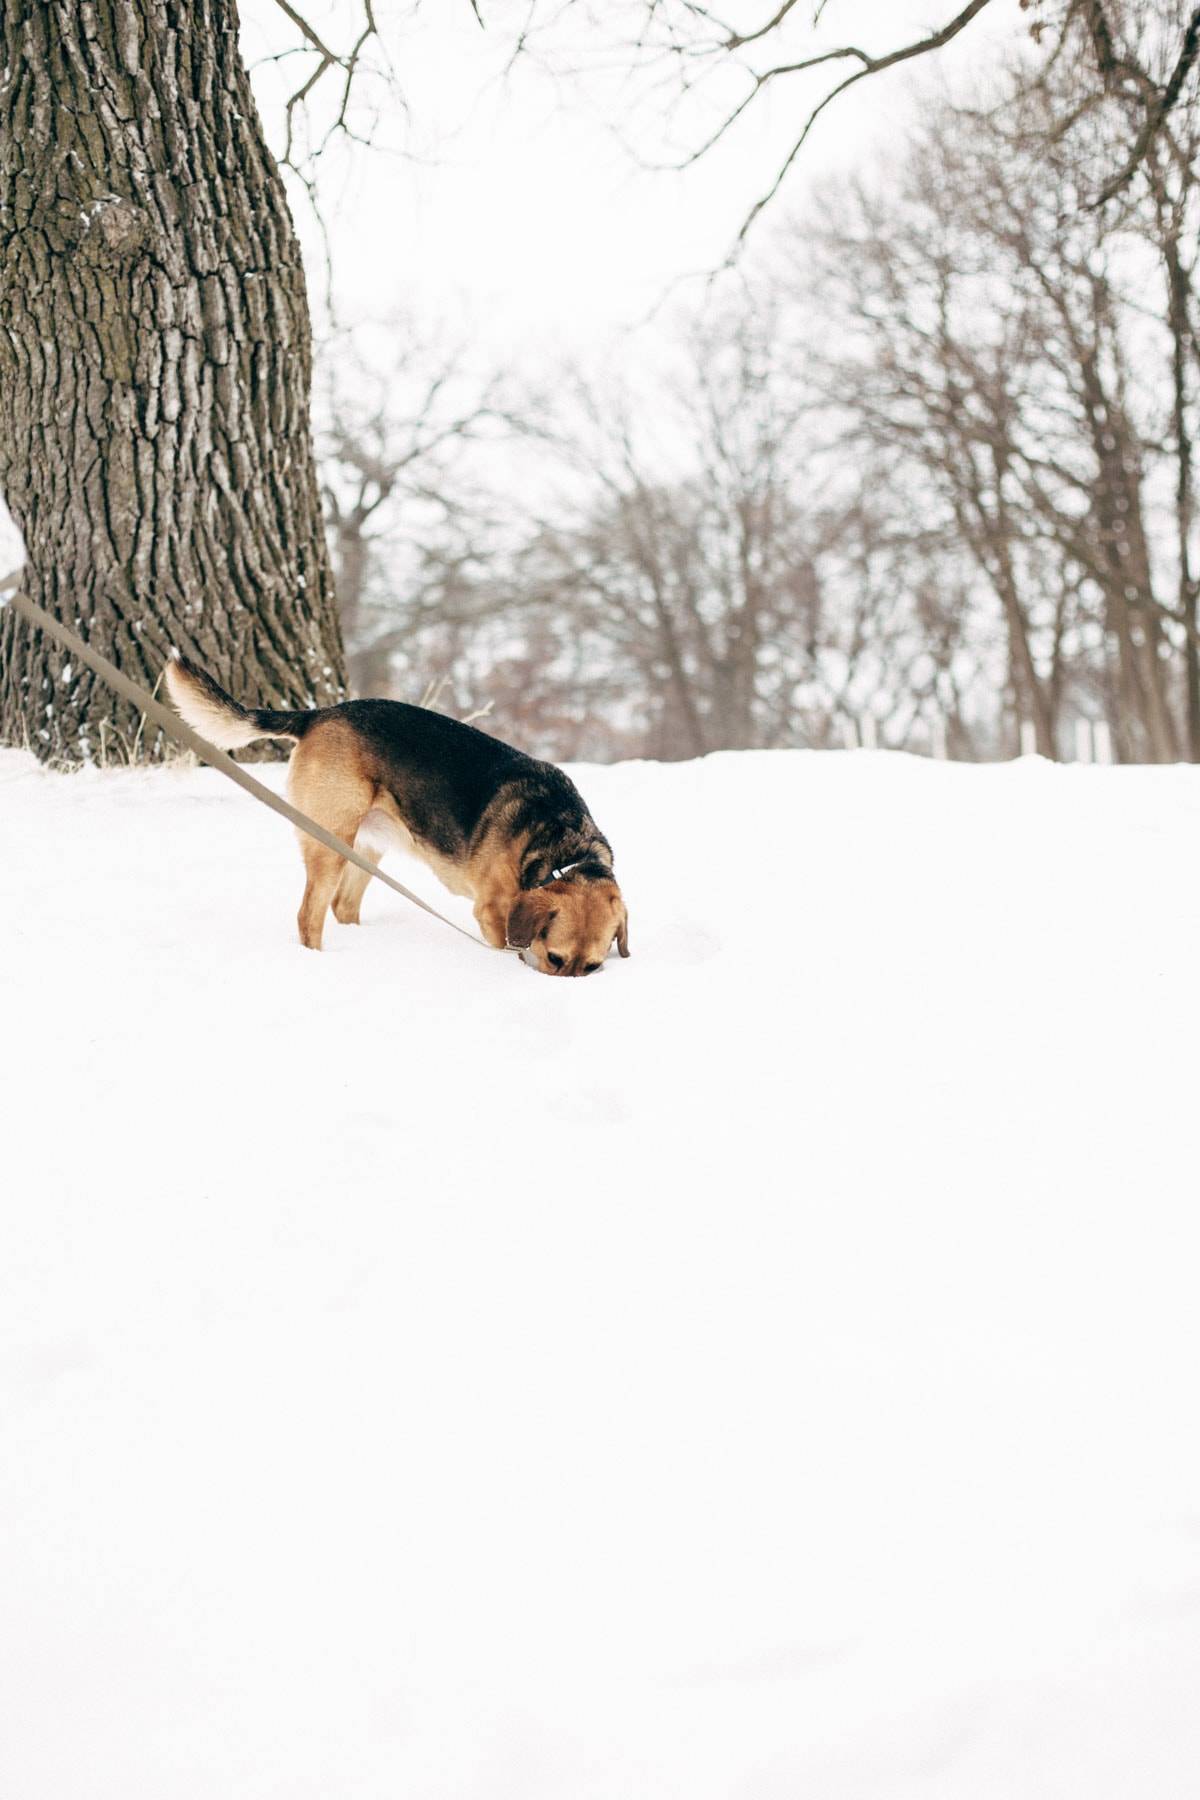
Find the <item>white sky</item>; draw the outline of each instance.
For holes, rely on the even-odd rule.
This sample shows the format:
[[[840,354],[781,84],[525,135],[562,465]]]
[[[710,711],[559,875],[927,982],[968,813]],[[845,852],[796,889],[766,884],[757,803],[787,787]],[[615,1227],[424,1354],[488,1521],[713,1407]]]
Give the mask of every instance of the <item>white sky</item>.
[[[486,355],[523,361],[594,349],[614,332],[645,317],[683,276],[719,265],[750,205],[769,183],[792,141],[796,122],[825,90],[827,70],[771,88],[719,148],[683,174],[639,169],[621,133],[647,158],[662,152],[668,111],[601,66],[599,34],[574,13],[573,44],[585,73],[559,82],[530,62],[502,74],[526,0],[480,0],[490,28],[480,31],[467,0],[429,0],[415,11],[381,0],[379,13],[409,113],[386,95],[374,150],[340,144],[325,156],[320,179],[334,273],[333,296],[342,323],[403,312],[472,335]],[[1022,29],[1016,0],[997,0],[936,60],[872,78],[834,103],[812,136],[774,212],[800,201],[815,176],[887,155],[922,87],[993,61],[997,36],[1013,40]],[[789,46],[801,55],[850,40],[873,52],[892,48],[951,17],[958,0],[829,0],[821,32],[813,33],[808,4]],[[243,38],[268,130],[276,144],[283,97],[307,72],[301,57],[269,65],[258,59],[297,40],[275,0],[245,0]],[[358,15],[349,0],[318,0],[305,13],[334,46],[344,45]],[[300,190],[293,184],[293,208],[310,263],[314,304],[326,291],[321,240]],[[768,18],[773,0],[732,7],[739,20]],[[337,71],[328,72],[322,91],[332,101]]]

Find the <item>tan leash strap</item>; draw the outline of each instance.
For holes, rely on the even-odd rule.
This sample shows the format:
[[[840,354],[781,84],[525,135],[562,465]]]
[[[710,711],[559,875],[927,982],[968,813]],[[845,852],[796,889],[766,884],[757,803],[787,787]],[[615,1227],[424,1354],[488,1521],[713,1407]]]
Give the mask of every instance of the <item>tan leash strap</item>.
[[[200,736],[178,716],[85,643],[74,632],[19,592],[9,604],[30,622],[51,635],[114,690],[158,725],[164,732],[306,834],[343,857],[479,947],[494,948],[442,914],[347,843],[283,799],[237,764],[230,756]],[[0,593],[20,583],[22,571],[0,582]]]

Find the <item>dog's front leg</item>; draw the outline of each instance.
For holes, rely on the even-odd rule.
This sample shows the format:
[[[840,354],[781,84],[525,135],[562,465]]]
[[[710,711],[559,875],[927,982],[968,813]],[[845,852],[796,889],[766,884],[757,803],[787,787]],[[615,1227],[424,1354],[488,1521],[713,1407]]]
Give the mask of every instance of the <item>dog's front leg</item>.
[[[476,900],[474,908],[475,917],[481,933],[487,943],[493,947],[504,948],[507,942],[507,926],[508,908],[494,898]]]

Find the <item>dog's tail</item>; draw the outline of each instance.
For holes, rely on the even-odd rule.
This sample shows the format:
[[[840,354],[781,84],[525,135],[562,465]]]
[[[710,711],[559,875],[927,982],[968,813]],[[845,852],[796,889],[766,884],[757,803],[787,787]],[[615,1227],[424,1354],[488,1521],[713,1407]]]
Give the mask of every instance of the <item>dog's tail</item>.
[[[246,708],[224,691],[208,674],[189,659],[174,650],[164,669],[166,685],[172,700],[187,724],[217,747],[226,750],[241,748],[262,737],[300,739],[317,716],[315,711],[281,711],[262,708]]]

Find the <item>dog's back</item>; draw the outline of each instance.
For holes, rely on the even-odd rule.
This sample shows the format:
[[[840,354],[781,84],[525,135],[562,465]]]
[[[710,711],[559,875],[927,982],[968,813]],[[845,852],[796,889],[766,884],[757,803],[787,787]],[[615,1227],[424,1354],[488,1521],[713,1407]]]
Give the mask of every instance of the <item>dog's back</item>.
[[[552,821],[556,829],[581,829],[589,818],[581,796],[565,773],[473,727],[429,709],[387,699],[359,699],[308,711],[251,708],[241,705],[192,660],[176,654],[166,665],[166,683],[172,699],[187,723],[219,747],[230,751],[266,737],[306,743],[302,764],[321,763],[329,780],[339,768],[349,780],[364,779],[389,791],[410,830],[444,857],[457,858],[465,853],[499,790],[512,786],[514,801]],[[534,822],[531,816],[520,821],[526,828]]]

